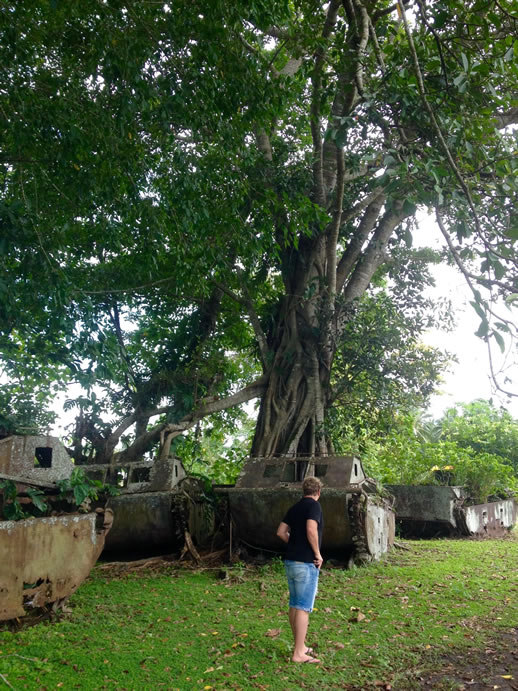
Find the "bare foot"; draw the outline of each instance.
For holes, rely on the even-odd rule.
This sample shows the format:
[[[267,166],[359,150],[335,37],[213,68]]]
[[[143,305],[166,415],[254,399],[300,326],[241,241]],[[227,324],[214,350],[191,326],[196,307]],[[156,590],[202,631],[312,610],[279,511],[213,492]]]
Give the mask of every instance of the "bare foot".
[[[305,656],[299,659],[294,657],[292,659],[293,662],[298,663],[303,663],[316,664],[321,662],[321,660],[317,658],[313,657],[309,655],[305,655]]]

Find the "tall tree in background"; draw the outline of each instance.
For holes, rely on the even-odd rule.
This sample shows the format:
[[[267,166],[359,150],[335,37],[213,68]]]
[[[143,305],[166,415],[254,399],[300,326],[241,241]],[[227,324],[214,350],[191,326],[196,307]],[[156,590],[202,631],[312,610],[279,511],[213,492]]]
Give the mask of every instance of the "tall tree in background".
[[[473,290],[473,304],[481,319],[480,335],[503,346],[503,335],[515,329],[509,321],[495,317],[483,290],[506,297],[516,295],[516,143],[511,126],[517,119],[517,23],[510,0],[435,1],[331,0],[143,3],[117,0],[42,3],[30,1],[3,6],[0,59],[6,79],[0,94],[0,123],[4,144],[3,162],[2,331],[6,341],[46,330],[64,362],[83,383],[104,382],[114,423],[99,431],[90,415],[81,432],[93,445],[97,459],[110,459],[122,434],[136,424],[136,432],[124,454],[138,455],[161,440],[164,454],[174,436],[193,426],[200,417],[260,396],[252,454],[326,453],[332,450],[326,428],[326,414],[334,399],[334,361],[365,293],[384,275],[406,276],[409,299],[420,285],[411,271],[417,209],[433,211],[450,255]],[[247,350],[255,354],[258,368],[236,364],[235,354]]]

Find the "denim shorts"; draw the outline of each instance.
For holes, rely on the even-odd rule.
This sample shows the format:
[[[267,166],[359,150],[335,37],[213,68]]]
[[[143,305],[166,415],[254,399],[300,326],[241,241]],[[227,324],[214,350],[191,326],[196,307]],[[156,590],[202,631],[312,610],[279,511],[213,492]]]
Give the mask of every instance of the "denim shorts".
[[[290,597],[289,602],[289,607],[310,612],[312,611],[317,590],[319,574],[319,570],[313,563],[285,560],[285,568],[288,584]]]

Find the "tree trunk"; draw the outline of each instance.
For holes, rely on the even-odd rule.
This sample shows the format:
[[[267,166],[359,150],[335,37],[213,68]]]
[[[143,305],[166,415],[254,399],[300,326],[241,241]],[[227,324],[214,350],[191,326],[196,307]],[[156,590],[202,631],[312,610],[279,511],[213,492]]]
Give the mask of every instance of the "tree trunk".
[[[270,371],[267,388],[262,398],[251,453],[255,456],[298,455],[324,455],[330,451],[324,428],[325,415],[329,386],[329,348],[324,347],[322,336],[327,330],[318,322],[323,320],[322,310],[318,306],[323,300],[319,296],[306,299],[296,296],[286,297],[278,321],[276,330],[280,337]]]

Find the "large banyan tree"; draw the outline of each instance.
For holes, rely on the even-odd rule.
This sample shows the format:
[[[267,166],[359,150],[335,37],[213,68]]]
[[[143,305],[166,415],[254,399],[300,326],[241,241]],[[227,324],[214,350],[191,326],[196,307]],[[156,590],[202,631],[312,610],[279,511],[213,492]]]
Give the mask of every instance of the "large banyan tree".
[[[384,275],[416,306],[419,290],[413,241],[418,210],[432,214],[444,238],[445,254],[458,267],[473,291],[473,305],[481,320],[479,335],[500,346],[514,326],[494,313],[491,296],[509,297],[518,292],[514,243],[518,237],[515,210],[518,162],[514,122],[518,120],[518,24],[513,0],[233,0],[146,2],[127,0],[39,1],[5,2],[0,11],[2,215],[0,313],[4,363],[15,369],[22,351],[36,360],[76,378],[88,391],[96,383],[105,394],[79,398],[75,455],[108,462],[125,434],[124,458],[135,457],[159,444],[165,455],[173,438],[207,415],[259,397],[260,405],[251,452],[256,455],[329,453],[326,415],[350,374],[342,356],[338,374],[335,359],[367,290]]]

